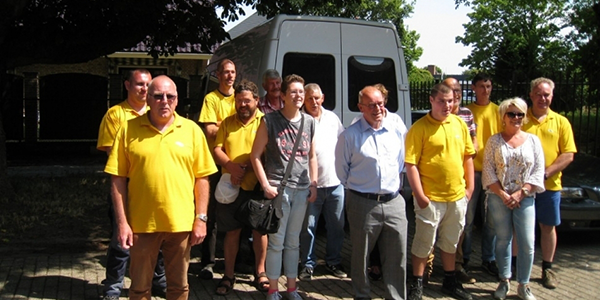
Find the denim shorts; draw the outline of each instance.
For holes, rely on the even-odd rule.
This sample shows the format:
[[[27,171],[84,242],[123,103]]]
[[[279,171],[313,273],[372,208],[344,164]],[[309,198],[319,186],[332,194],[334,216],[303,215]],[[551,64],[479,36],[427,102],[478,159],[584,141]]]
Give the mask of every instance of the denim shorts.
[[[546,191],[536,195],[535,202],[536,216],[538,223],[550,226],[557,226],[561,224],[560,215],[560,204],[561,198],[560,191]]]

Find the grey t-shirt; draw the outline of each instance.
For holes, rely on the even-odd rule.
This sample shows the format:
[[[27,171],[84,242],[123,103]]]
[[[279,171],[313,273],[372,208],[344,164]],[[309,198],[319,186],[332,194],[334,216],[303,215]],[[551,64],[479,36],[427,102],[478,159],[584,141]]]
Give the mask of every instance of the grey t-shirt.
[[[265,115],[263,119],[267,128],[268,134],[268,142],[265,151],[265,161],[264,165],[267,178],[272,186],[279,186],[285,172],[294,144],[300,124],[300,118],[297,122],[292,122],[286,119],[280,111],[274,111]],[[309,152],[314,134],[315,124],[313,117],[300,111],[304,116],[304,125],[302,137],[296,153],[295,160],[288,181],[288,187],[295,188],[308,188],[310,184],[309,167]]]

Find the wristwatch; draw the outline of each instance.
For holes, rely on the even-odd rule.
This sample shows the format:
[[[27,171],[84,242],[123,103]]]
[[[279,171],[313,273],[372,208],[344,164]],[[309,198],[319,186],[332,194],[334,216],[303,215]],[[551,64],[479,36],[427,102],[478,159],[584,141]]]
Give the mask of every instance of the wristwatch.
[[[522,191],[526,198],[527,197],[531,194],[530,193],[529,188],[528,190],[525,186],[524,188],[523,186]]]
[[[203,221],[203,222],[207,222],[208,220],[208,216],[205,214],[196,214],[196,219]]]

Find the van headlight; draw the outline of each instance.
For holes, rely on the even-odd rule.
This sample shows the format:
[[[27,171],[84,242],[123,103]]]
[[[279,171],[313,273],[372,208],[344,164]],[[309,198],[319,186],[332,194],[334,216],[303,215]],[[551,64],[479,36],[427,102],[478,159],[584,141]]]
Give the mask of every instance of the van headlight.
[[[589,199],[600,202],[600,187],[584,186],[579,187],[564,187],[561,191],[561,198],[574,199]]]

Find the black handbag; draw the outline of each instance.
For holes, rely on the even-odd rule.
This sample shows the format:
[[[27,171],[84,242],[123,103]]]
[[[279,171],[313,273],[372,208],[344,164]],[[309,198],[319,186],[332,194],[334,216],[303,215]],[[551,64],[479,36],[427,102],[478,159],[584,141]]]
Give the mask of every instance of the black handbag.
[[[301,122],[287,167],[281,183],[278,187],[278,195],[273,199],[250,199],[243,204],[239,206],[235,214],[236,219],[245,225],[257,231],[262,234],[276,233],[279,228],[279,221],[282,216],[283,218],[282,205],[282,195],[288,179],[290,175],[299,143],[302,136],[304,121],[304,116],[301,112]]]

